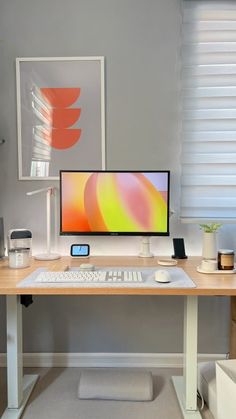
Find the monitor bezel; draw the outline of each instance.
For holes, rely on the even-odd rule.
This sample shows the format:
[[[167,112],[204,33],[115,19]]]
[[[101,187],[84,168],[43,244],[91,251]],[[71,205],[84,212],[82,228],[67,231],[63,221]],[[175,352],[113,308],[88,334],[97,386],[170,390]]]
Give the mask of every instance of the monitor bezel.
[[[170,236],[169,226],[170,208],[170,170],[60,170],[59,174],[60,180],[60,236],[140,236]],[[168,213],[167,220],[167,232],[132,232],[134,231],[128,232],[112,232],[108,231],[102,232],[101,231],[97,232],[83,232],[85,231],[79,232],[80,231],[72,232],[68,232],[62,231],[62,186],[61,188],[62,182],[62,173],[103,173],[109,173],[167,173],[167,215]]]

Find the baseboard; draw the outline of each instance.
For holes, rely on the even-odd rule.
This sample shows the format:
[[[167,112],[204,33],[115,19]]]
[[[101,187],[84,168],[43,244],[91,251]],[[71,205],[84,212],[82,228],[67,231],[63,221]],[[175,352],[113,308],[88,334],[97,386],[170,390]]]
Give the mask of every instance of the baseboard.
[[[183,368],[183,354],[175,353],[160,354],[148,353],[23,353],[23,365],[26,367],[92,367],[121,367],[135,368],[139,367],[146,368]],[[226,359],[226,354],[198,354],[198,362],[205,362]],[[0,353],[0,367],[6,366],[6,353]]]

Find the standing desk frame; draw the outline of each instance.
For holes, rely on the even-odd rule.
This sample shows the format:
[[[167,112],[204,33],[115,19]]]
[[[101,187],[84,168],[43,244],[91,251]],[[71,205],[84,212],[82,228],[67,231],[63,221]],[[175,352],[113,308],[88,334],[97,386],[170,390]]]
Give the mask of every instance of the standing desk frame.
[[[211,275],[203,275],[196,273],[196,268],[199,258],[192,258],[192,261],[184,261],[179,264],[196,284],[196,288],[181,289],[171,288],[144,289],[136,288],[94,288],[90,289],[72,288],[18,288],[16,283],[41,266],[46,266],[49,270],[60,271],[65,270],[70,263],[70,259],[65,257],[56,262],[33,262],[30,268],[25,269],[25,273],[16,272],[11,285],[1,287],[1,272],[0,276],[0,289],[7,297],[7,380],[8,406],[1,419],[15,419],[20,418],[38,378],[38,375],[27,375],[23,377],[22,348],[22,307],[20,303],[20,295],[24,290],[24,294],[51,295],[146,295],[179,295],[185,297],[184,308],[184,360],[183,377],[172,377],[173,382],[182,413],[184,419],[200,419],[201,416],[197,408],[197,348],[198,326],[198,295],[236,295],[236,275],[227,275],[227,287],[224,282],[226,275]],[[97,266],[139,266],[152,267],[157,265],[155,260],[147,262],[136,258],[122,257],[94,257],[89,260]]]

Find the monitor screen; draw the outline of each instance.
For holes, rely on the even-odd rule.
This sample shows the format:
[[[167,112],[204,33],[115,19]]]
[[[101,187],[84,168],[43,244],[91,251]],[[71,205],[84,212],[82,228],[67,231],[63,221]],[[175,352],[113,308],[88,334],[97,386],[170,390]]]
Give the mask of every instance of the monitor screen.
[[[60,171],[60,234],[65,235],[155,235],[165,236],[169,235],[169,171]]]

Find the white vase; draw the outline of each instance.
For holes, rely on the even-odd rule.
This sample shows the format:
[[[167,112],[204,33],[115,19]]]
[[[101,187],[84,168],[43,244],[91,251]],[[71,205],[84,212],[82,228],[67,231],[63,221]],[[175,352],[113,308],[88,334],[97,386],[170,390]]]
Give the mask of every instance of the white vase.
[[[208,232],[210,233],[204,232],[203,235],[203,240],[202,257],[205,259],[216,259],[217,253],[216,237],[216,233],[214,232]]]

